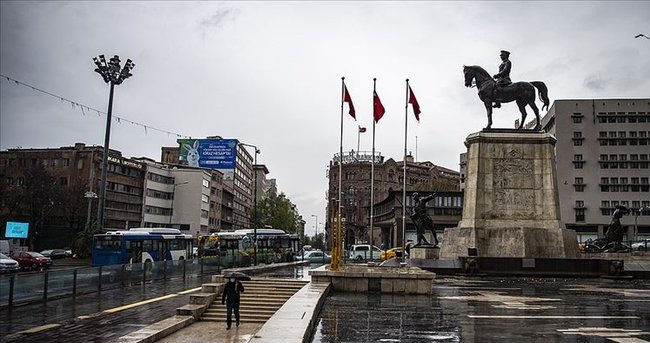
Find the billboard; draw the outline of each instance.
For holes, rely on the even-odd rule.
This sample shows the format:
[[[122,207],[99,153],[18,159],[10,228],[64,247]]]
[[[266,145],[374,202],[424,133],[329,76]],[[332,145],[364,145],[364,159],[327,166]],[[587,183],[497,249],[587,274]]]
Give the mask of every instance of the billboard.
[[[224,178],[232,177],[235,167],[238,141],[235,139],[177,139],[180,147],[179,161],[190,166],[208,168],[220,170],[224,173]]]
[[[28,236],[29,223],[21,222],[9,222],[9,220],[6,224],[5,238],[27,238]]]

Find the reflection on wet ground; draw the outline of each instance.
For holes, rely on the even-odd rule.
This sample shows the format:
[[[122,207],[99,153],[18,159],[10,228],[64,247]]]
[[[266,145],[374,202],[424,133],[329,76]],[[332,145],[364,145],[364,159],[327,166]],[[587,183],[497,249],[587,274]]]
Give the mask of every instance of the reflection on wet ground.
[[[650,342],[650,284],[646,281],[620,281],[600,279],[470,278],[449,277],[436,279],[432,296],[333,293],[327,298],[320,314],[313,342],[564,342]]]
[[[308,273],[309,270],[317,268],[323,265],[319,264],[312,263],[307,265],[280,269],[270,271],[259,274],[254,275],[254,277],[282,278],[295,279],[309,281],[312,279]]]

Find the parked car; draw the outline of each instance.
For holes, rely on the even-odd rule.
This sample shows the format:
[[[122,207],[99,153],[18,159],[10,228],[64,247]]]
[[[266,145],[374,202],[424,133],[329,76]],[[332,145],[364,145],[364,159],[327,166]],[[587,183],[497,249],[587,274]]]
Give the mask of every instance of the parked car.
[[[1,253],[0,254],[0,273],[12,272],[20,270],[20,266],[18,262],[15,260]]]
[[[71,251],[62,249],[51,249],[49,250],[45,250],[40,252],[40,254],[46,257],[48,257],[52,259],[56,259],[60,258],[71,257],[72,255]]]
[[[372,245],[372,257],[370,250],[370,245],[366,244],[360,245],[352,245],[349,252],[349,259],[357,261],[368,260],[373,259],[371,260],[376,260],[380,259],[381,251],[378,247]]]
[[[386,250],[387,251],[382,251],[380,257],[381,261],[389,260],[389,259],[397,257],[397,258],[401,258],[402,256],[403,248],[401,247],[396,247]]]
[[[308,260],[311,263],[330,263],[331,261],[331,256],[319,250],[314,250],[306,252],[305,252],[304,256],[304,260]],[[303,256],[299,255],[294,256],[294,260],[298,261],[302,261],[303,260]]]
[[[650,239],[643,239],[645,240],[638,241],[631,244],[631,246],[632,250],[641,251],[650,251]]]
[[[51,259],[40,254],[36,252],[15,252],[11,254],[11,258],[15,259],[19,263],[21,268],[26,269],[34,269],[43,270],[49,268],[52,264]]]

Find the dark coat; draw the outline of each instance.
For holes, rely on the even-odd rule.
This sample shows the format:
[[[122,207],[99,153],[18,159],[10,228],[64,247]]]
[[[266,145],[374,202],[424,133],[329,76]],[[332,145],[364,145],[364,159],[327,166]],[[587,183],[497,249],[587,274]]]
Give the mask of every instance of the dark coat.
[[[242,284],[238,279],[234,282],[230,282],[230,281],[225,284],[224,290],[222,294],[222,305],[227,300],[229,304],[238,304],[240,301],[240,293],[244,293],[244,288]]]

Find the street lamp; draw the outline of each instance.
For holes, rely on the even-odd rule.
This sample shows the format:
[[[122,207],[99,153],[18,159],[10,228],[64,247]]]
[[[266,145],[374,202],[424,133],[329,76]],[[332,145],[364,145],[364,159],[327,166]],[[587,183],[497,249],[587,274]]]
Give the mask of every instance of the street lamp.
[[[91,211],[92,199],[98,198],[97,194],[91,191],[87,191],[89,192],[85,192],[84,197],[88,199],[87,215],[86,224],[86,229],[89,233],[90,231]]]
[[[188,181],[182,181],[184,182],[174,183],[173,186],[172,195],[170,208],[171,210],[169,222],[170,228],[172,224],[173,214],[173,207],[175,195],[175,190],[176,186],[181,185],[187,184],[190,182]]]
[[[257,164],[257,155],[262,152],[254,145],[243,143],[239,143],[239,145],[247,147],[251,147],[255,149],[254,162],[253,170],[254,182],[254,198],[253,215],[252,222],[254,233],[254,265],[257,265],[258,258],[257,257],[257,228],[256,224],[257,216],[257,173],[254,169]]]
[[[318,216],[313,214],[312,213],[311,217],[315,217],[315,238],[318,239]],[[324,247],[320,247],[323,249],[324,251]],[[319,240],[320,242],[320,239]]]
[[[112,114],[112,107],[114,90],[114,86],[120,84],[126,79],[133,75],[130,72],[135,66],[131,59],[127,59],[123,69],[120,65],[120,60],[118,55],[114,55],[107,63],[104,56],[99,54],[99,58],[95,57],[93,60],[96,66],[95,72],[99,73],[105,82],[110,84],[109,102],[108,107],[104,146],[103,150],[101,180],[98,210],[98,219],[100,227],[103,228],[104,220],[104,209],[106,194],[106,184],[108,164],[108,160],[110,133]]]
[[[638,230],[637,219],[639,214],[646,210],[650,210],[650,207],[642,207],[634,211],[635,215],[635,227],[634,240],[637,241],[638,239]]]

